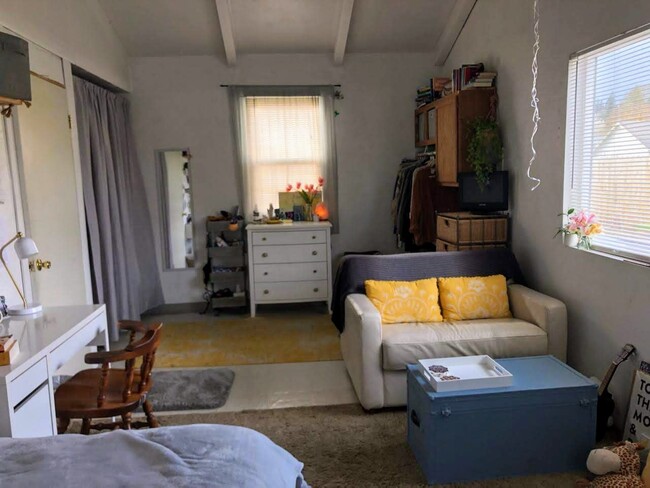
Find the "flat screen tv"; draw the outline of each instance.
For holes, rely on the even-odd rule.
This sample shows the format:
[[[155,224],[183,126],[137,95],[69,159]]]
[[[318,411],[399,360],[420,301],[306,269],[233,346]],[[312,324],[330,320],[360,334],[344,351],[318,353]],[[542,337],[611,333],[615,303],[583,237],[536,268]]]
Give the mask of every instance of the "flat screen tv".
[[[490,179],[488,184],[481,188],[476,180],[474,173],[458,173],[459,189],[460,209],[477,213],[485,213],[503,211],[508,210],[509,186],[508,171],[498,171],[491,174]]]

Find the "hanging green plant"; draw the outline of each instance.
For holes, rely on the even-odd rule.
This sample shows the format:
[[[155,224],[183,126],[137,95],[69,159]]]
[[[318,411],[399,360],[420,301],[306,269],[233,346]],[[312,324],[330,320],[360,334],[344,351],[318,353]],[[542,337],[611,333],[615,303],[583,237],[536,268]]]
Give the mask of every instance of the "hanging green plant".
[[[503,146],[498,124],[497,122],[489,118],[478,118],[471,121],[468,126],[469,130],[468,160],[475,174],[475,176],[481,190],[488,184],[492,173],[496,170],[503,157]]]

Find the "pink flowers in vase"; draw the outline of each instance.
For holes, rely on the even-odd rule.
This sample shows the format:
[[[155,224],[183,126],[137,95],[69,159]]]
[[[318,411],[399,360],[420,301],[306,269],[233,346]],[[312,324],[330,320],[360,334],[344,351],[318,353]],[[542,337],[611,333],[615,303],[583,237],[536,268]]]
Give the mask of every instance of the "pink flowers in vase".
[[[312,206],[316,198],[321,192],[325,182],[323,177],[318,177],[318,185],[311,184],[307,184],[303,186],[301,182],[297,182],[295,186],[296,189],[305,203]],[[291,184],[287,184],[286,191],[288,192],[292,191],[293,187]]]
[[[577,237],[577,243],[576,247],[579,249],[591,249],[591,239],[594,235],[602,232],[602,225],[596,219],[595,214],[584,210],[576,211],[572,208],[564,214],[558,214],[567,216],[567,220],[565,224],[557,230],[556,236],[560,234]]]

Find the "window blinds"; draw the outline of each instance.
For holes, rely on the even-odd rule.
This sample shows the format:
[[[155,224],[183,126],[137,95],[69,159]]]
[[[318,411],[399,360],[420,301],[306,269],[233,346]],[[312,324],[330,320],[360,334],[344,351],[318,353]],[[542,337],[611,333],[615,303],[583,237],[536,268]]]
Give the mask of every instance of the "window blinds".
[[[278,192],[284,191],[288,183],[295,185],[299,181],[304,184],[316,184],[323,170],[324,155],[322,144],[322,122],[320,96],[247,96],[245,100],[247,153],[250,166],[250,189],[253,200],[262,212],[271,204],[278,208]]]
[[[566,164],[569,207],[593,211],[603,226],[603,233],[595,236],[592,242],[594,249],[650,263],[650,30],[646,29],[570,57],[569,67],[566,142]]]

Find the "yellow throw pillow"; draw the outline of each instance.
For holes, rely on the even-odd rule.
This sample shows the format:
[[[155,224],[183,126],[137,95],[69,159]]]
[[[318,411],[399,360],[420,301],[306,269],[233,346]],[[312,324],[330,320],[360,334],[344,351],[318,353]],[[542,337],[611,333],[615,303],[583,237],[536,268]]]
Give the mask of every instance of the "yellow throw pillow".
[[[381,314],[382,320],[384,324],[411,322],[441,322],[442,318],[438,301],[438,290],[436,277],[417,281],[387,281],[367,280],[365,284],[366,294]]]
[[[457,320],[499,318],[508,318],[512,316],[509,307],[506,280],[504,275],[493,275],[485,277],[469,277],[439,278],[440,297],[443,315],[445,320]]]

